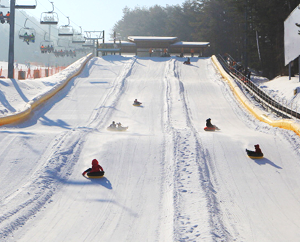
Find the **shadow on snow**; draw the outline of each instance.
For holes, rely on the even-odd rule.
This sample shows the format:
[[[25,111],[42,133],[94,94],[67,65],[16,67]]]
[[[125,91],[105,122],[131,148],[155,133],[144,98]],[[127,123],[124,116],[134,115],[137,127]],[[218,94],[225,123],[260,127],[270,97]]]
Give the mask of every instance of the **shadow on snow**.
[[[266,158],[259,159],[251,158],[259,165],[264,165],[268,164],[278,169],[282,169],[283,168],[279,166],[274,163],[268,159]]]

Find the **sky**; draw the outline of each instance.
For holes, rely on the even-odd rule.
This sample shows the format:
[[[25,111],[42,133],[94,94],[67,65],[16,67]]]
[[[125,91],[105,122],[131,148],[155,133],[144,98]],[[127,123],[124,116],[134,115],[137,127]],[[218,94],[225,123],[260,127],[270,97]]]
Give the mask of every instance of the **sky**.
[[[61,0],[57,1],[53,0],[55,11],[59,16],[59,26],[68,24],[68,20],[67,17],[69,17],[71,22],[70,24],[74,29],[79,31],[81,26],[84,31],[105,31],[105,40],[109,40],[113,27],[117,22],[122,19],[123,14],[123,10],[126,6],[132,9],[136,7],[150,7],[155,5],[159,5],[164,7],[167,5],[181,5],[185,0],[133,0],[125,1],[117,0],[113,1],[93,0],[88,0],[84,1],[76,0],[71,1],[67,0]],[[42,12],[47,12],[52,10],[51,1],[45,0],[37,0],[37,8],[34,10],[25,10],[28,14],[39,19]],[[34,3],[34,0],[22,0],[25,2]]]

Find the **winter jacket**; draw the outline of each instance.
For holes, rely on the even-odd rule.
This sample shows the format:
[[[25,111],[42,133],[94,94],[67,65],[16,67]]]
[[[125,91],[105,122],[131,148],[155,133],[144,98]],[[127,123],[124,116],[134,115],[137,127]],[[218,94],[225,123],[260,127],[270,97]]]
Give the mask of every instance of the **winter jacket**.
[[[212,123],[211,125],[211,121],[212,120],[208,119],[206,121],[206,126],[209,127],[213,127]]]
[[[92,164],[92,168],[88,168],[87,170],[82,173],[82,175],[86,175],[84,174],[89,173],[103,171],[103,168],[101,167],[96,159],[93,159]]]
[[[254,146],[255,148],[255,152],[261,154],[262,152],[259,146],[260,145],[256,145]]]

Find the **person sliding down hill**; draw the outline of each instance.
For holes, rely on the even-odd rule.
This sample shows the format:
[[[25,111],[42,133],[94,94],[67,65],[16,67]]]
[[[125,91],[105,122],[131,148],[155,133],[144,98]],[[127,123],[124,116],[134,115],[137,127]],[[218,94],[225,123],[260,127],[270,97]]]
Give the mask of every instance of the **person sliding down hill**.
[[[112,124],[110,124],[109,128],[116,128],[115,120],[114,122],[113,120]]]
[[[188,58],[187,61],[186,61],[182,64],[188,64],[189,66],[190,62],[190,58]]]
[[[206,120],[206,127],[211,128],[215,126],[211,124],[211,119],[210,118]]]
[[[84,176],[87,174],[88,176],[99,175],[104,175],[104,171],[103,169],[99,164],[97,160],[98,159],[93,159],[92,162],[92,168],[89,168],[82,173],[83,177]]]
[[[211,124],[211,120],[209,117],[206,121],[206,127],[209,128],[213,128],[217,130],[221,130],[215,125]]]
[[[137,105],[135,106],[139,105],[143,104],[142,103],[138,101],[136,100],[138,99],[135,99],[133,105]]]
[[[255,145],[254,144],[255,150],[256,151],[251,151],[246,149],[246,151],[248,155],[248,156],[253,157],[263,157],[263,154],[259,146],[259,144]]]

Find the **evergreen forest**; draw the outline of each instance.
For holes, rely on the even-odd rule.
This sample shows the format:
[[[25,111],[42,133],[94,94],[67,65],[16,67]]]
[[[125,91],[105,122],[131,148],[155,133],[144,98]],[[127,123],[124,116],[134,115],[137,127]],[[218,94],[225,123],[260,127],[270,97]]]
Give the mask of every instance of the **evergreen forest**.
[[[299,4],[299,0],[193,0],[195,1],[188,0],[180,5],[168,5],[164,7],[157,5],[148,8],[144,7],[135,7],[134,9],[124,8],[122,19],[115,24],[113,29],[118,35],[119,39],[126,40],[129,35],[138,36],[176,36],[182,41],[204,41],[210,42],[210,47],[206,55],[229,53],[235,60],[242,62],[244,65],[259,71],[265,76],[269,78],[273,78],[278,75],[286,75],[288,72],[288,68],[284,66],[284,21],[289,15]],[[298,71],[298,59],[293,62],[293,72]]]

